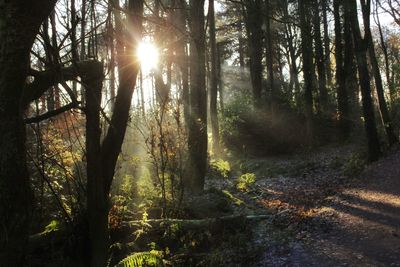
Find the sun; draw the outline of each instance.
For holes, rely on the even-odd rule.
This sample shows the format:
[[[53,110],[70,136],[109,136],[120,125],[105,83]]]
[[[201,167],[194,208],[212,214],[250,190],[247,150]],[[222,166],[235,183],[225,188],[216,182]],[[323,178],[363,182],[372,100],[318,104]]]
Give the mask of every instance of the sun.
[[[147,42],[141,42],[138,47],[137,50],[137,56],[139,60],[142,70],[147,72],[151,70],[156,68],[158,63],[159,57],[158,49],[157,48],[154,44]]]

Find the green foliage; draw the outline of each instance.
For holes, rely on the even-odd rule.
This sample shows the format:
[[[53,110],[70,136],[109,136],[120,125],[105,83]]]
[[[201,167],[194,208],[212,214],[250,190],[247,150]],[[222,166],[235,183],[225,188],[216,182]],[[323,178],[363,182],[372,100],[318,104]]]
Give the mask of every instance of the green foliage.
[[[211,160],[210,165],[211,169],[220,177],[224,178],[228,178],[231,172],[231,166],[229,162],[222,159],[213,159],[215,160]]]
[[[255,183],[256,179],[256,175],[253,173],[246,173],[242,175],[241,175],[237,180],[236,188],[241,191],[249,191],[249,187],[250,187]]]
[[[60,226],[60,222],[56,220],[52,220],[45,228],[45,231],[43,232],[47,233],[59,230]]]
[[[238,135],[238,131],[237,127],[238,123],[243,123],[243,118],[242,120],[243,115],[249,112],[249,107],[252,107],[252,102],[253,102],[251,94],[247,93],[240,91],[234,95],[229,103],[225,106],[224,111],[222,115],[219,119],[221,127],[221,133],[224,138],[228,138],[232,136]]]
[[[361,174],[361,173],[364,169],[367,163],[365,159],[367,157],[364,157],[360,154],[358,153],[354,153],[356,154],[351,155],[347,162],[344,166],[344,173],[345,175],[350,177],[353,176],[357,176]]]
[[[161,208],[163,217],[173,217],[178,215],[182,201],[183,193],[183,178],[187,161],[187,138],[186,127],[184,127],[182,114],[179,103],[170,102],[168,105],[161,109],[156,109],[150,112],[142,126],[144,129],[141,131],[148,133],[145,142],[148,155],[152,166],[149,170],[152,180],[154,186],[158,192],[158,201]]]
[[[236,197],[231,193],[227,190],[222,190],[222,192],[224,195],[225,196],[230,200],[236,205],[239,206],[245,203],[240,199]]]
[[[153,251],[145,252],[140,252],[134,253],[119,262],[116,266],[117,267],[151,267],[149,266],[156,267],[163,267],[164,265],[162,257],[163,257],[163,253],[161,251],[157,251],[151,250]]]

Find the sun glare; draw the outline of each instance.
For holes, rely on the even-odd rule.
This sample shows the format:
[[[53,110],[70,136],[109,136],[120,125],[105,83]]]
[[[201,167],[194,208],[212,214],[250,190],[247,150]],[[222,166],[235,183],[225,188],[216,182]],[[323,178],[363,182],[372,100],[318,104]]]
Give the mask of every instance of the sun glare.
[[[137,56],[141,65],[142,70],[145,71],[149,71],[157,67],[159,56],[158,50],[154,44],[145,42],[141,42],[138,47],[137,52]]]

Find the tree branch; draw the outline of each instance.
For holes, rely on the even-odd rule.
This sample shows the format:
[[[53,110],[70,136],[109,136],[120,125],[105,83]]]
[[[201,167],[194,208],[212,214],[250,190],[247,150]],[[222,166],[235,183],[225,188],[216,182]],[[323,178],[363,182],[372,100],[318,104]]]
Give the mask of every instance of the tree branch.
[[[50,118],[61,114],[67,111],[78,107],[79,102],[72,102],[58,109],[50,111],[38,116],[30,118],[28,118],[24,120],[26,124],[28,124],[37,123]]]

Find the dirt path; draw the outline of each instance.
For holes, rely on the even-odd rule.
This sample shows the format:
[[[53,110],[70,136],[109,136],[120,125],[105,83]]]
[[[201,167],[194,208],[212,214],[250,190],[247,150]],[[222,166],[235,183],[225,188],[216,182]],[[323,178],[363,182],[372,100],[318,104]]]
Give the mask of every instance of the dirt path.
[[[400,266],[400,153],[396,153],[385,159],[368,167],[363,173],[358,185],[347,189],[328,201],[327,205],[319,209],[319,212],[327,214],[328,221],[332,226],[332,230],[325,234],[315,234],[310,237],[312,251],[318,250],[322,256],[327,257],[333,266]]]
[[[295,229],[295,240],[290,240],[285,246],[279,247],[269,246],[265,251],[263,260],[255,266],[396,266],[400,266],[400,151],[368,167],[362,174],[357,182],[340,193],[326,199],[320,207],[313,209],[309,217]]]

